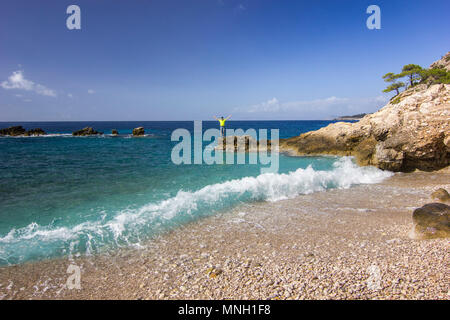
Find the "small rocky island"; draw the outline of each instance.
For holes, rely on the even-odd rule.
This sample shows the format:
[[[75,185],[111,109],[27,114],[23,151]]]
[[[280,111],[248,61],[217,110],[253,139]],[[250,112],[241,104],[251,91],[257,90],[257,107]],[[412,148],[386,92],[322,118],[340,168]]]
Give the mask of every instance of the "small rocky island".
[[[99,132],[95,130],[91,127],[86,127],[82,129],[81,130],[75,131],[71,134],[74,136],[85,136],[98,135],[102,135],[103,133],[104,132]]]
[[[21,126],[13,126],[8,128],[0,129],[0,136],[15,136],[13,137],[22,136],[37,136],[44,135],[47,133],[42,129],[41,128],[29,129],[28,131]]]
[[[134,136],[143,136],[145,135],[145,131],[143,127],[138,127],[133,129],[132,134]]]
[[[6,128],[0,129],[0,136],[8,136],[15,137],[38,136],[45,135],[46,133],[42,128],[36,128],[27,130],[21,126],[14,126]],[[98,131],[90,127],[85,127],[85,128],[72,132],[72,136],[92,136],[103,135],[103,132]],[[143,127],[138,127],[133,129],[132,134],[133,136],[140,137],[145,136],[145,131]],[[118,136],[119,134],[118,130],[112,128],[111,133],[112,136]]]

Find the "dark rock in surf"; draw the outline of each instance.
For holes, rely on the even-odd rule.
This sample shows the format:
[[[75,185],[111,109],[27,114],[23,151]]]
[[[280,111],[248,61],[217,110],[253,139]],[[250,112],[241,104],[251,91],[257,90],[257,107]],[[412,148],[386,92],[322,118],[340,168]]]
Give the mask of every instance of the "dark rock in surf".
[[[85,136],[96,135],[100,135],[104,133],[100,132],[99,132],[95,130],[91,127],[86,127],[82,129],[74,132],[71,134],[74,136]]]
[[[0,130],[0,135],[7,136],[21,136],[26,134],[26,130],[21,126],[12,126],[12,127],[1,129]]]
[[[145,131],[143,127],[137,127],[139,128],[134,128],[132,132],[133,136],[141,136],[145,135]]]
[[[21,126],[13,126],[8,128],[2,129],[0,129],[0,135],[5,136],[34,136],[45,135],[46,133],[43,129],[39,128],[33,129],[31,129],[27,131]]]
[[[26,132],[26,135],[29,136],[36,136],[45,135],[46,133],[43,129],[39,128],[34,128],[36,129],[31,129]]]

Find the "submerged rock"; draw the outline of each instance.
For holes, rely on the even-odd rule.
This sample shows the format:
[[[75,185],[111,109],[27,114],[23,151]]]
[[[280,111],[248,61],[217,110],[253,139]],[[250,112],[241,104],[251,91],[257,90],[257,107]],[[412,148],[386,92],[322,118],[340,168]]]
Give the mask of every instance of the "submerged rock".
[[[99,132],[95,130],[91,127],[86,127],[82,129],[74,132],[71,134],[74,136],[83,136],[96,135],[100,135],[104,133],[100,132]]]
[[[431,194],[431,198],[434,199],[438,200],[442,202],[449,202],[450,200],[450,196],[448,192],[445,189],[441,188],[439,189],[438,189]]]
[[[424,239],[429,238],[446,237],[450,237],[450,206],[442,203],[429,203],[431,204],[426,204],[420,208],[414,210],[412,217],[413,217],[414,229],[413,228],[415,238]]]
[[[143,127],[137,127],[139,128],[134,128],[132,132],[133,136],[141,136],[145,135],[145,131]]]
[[[43,129],[39,128],[33,129],[31,129],[27,131],[21,126],[13,126],[8,128],[2,129],[0,129],[0,135],[13,136],[34,136],[45,135],[46,133]]]
[[[297,155],[314,155],[323,154],[355,156],[357,162],[361,165],[373,165],[385,170],[409,172],[418,169],[428,171],[442,169],[450,164],[450,84],[436,84],[431,86],[423,85],[418,85],[403,92],[377,112],[366,116],[356,123],[338,122],[318,130],[305,133],[299,136],[280,140],[280,150],[290,152]]]

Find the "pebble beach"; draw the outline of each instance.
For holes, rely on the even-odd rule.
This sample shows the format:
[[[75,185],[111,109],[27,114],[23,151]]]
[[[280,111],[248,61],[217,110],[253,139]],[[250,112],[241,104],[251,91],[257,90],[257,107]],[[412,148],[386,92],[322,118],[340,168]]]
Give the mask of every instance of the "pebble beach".
[[[412,210],[432,201],[429,195],[438,188],[449,189],[450,173],[447,169],[430,173],[418,171],[411,173],[398,173],[379,184],[355,186],[349,189],[335,189],[313,193],[275,202],[258,202],[243,204],[232,210],[215,215],[159,235],[143,246],[112,251],[92,256],[74,256],[28,263],[0,268],[0,299],[310,299],[450,299],[449,247],[449,239],[416,240],[411,238]],[[81,289],[68,289],[68,265],[77,265],[81,271]]]

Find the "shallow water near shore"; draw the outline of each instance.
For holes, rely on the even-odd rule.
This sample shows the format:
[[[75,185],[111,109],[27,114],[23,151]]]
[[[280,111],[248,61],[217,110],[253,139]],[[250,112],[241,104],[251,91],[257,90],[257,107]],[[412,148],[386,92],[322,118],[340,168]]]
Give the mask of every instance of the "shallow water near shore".
[[[430,201],[430,193],[437,188],[449,188],[449,172],[415,172],[406,174],[397,174],[377,184],[363,184],[346,189],[330,189],[273,202],[242,203],[233,208],[187,224],[142,243],[140,248],[124,248],[90,256],[73,256],[0,268],[0,299],[246,299],[448,299],[450,281],[448,273],[449,245],[448,239],[414,240],[407,237],[412,225],[411,214],[414,209]],[[81,267],[81,290],[67,288],[67,269],[71,264]],[[369,285],[373,270],[379,270],[379,282],[376,287]]]
[[[374,168],[359,168],[348,158],[326,157],[291,157],[280,154],[280,168],[278,174],[260,174],[261,165],[174,165],[170,159],[171,149],[175,143],[170,141],[170,134],[175,128],[182,127],[192,130],[192,122],[145,123],[148,137],[130,139],[131,129],[139,123],[33,123],[33,127],[41,127],[50,134],[44,137],[22,138],[0,138],[0,266],[69,255],[88,255],[122,247],[139,246],[143,242],[161,233],[184,225],[198,219],[231,209],[241,204],[262,201],[275,201],[334,188],[347,188],[359,184],[380,182],[391,174]],[[324,121],[263,121],[259,122],[230,122],[234,128],[280,128],[280,136],[284,137],[315,129],[331,122]],[[115,128],[122,134],[115,139],[107,135],[95,137],[72,137],[68,132],[90,124],[100,131],[105,131]],[[216,125],[207,122],[203,129]]]

